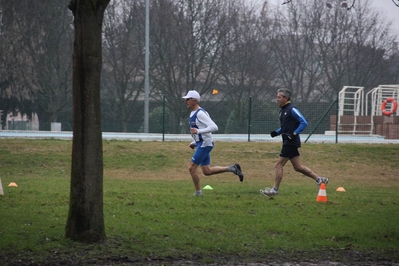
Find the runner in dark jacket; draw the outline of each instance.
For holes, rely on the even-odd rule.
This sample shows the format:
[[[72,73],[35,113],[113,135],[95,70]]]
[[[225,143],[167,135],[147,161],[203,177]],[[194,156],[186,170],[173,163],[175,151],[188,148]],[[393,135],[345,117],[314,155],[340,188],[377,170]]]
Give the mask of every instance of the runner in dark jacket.
[[[320,177],[307,167],[302,165],[300,161],[300,155],[298,149],[301,145],[301,142],[299,134],[306,128],[307,122],[301,112],[290,102],[291,92],[286,89],[279,89],[277,93],[277,101],[281,109],[279,113],[280,121],[280,128],[270,133],[271,137],[275,137],[281,134],[283,142],[281,151],[279,155],[279,158],[275,164],[275,173],[276,171],[274,186],[271,188],[260,189],[260,193],[266,196],[273,196],[278,195],[278,190],[283,177],[283,168],[287,161],[290,161],[295,171],[299,172],[313,179],[317,182],[318,186],[322,183],[328,184],[328,178]]]

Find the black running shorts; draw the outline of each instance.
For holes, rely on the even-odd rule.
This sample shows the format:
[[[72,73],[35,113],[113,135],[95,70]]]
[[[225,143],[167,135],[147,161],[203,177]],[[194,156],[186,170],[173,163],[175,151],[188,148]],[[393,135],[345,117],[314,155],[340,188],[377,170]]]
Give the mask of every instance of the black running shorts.
[[[293,158],[297,156],[300,156],[300,154],[297,147],[293,145],[284,145],[282,148],[282,149],[279,156],[286,158],[292,159]]]

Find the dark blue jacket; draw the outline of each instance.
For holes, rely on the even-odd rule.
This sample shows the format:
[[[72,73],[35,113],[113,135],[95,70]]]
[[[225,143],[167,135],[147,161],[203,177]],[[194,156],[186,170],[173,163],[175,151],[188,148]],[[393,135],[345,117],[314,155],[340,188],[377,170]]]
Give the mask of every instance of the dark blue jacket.
[[[301,148],[301,143],[299,134],[305,129],[308,124],[306,120],[300,111],[295,106],[290,103],[285,104],[287,105],[282,106],[279,113],[280,123],[280,128],[276,132],[282,135],[283,145],[293,145]],[[296,135],[291,141],[288,137],[288,134],[293,134],[295,131]]]

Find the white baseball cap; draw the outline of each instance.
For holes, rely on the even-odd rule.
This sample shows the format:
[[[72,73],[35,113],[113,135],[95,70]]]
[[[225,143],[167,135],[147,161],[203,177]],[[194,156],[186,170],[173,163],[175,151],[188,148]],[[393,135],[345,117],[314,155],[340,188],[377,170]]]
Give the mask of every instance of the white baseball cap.
[[[192,98],[199,100],[200,100],[200,94],[195,90],[191,90],[189,91],[188,91],[187,95],[181,98],[185,99]]]

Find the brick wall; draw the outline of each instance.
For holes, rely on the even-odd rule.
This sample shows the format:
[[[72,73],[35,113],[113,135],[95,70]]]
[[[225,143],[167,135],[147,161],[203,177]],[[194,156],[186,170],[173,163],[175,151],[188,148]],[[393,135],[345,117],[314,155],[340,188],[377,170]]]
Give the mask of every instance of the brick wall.
[[[383,136],[387,139],[399,139],[399,116],[374,116],[374,129],[372,134]],[[370,130],[370,126],[365,124],[370,124],[371,118],[370,116],[357,116],[357,131],[365,131]],[[354,124],[354,116],[341,116],[341,124]],[[336,115],[331,115],[330,118],[330,130],[335,131],[336,129]],[[343,125],[340,127],[340,131],[349,131],[353,130],[353,125]],[[358,125],[363,123],[366,125]],[[359,135],[364,133],[359,132]],[[350,134],[349,132],[345,134]]]

